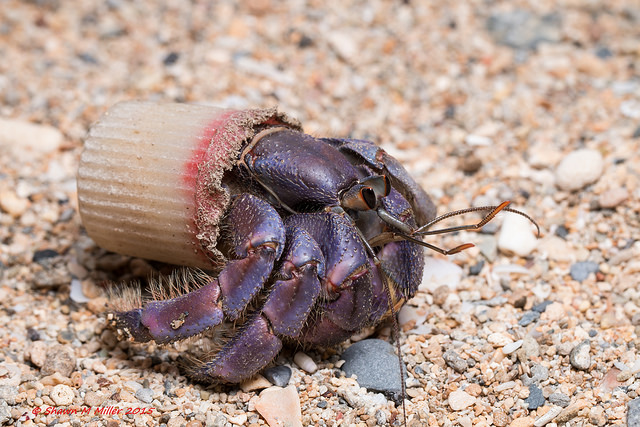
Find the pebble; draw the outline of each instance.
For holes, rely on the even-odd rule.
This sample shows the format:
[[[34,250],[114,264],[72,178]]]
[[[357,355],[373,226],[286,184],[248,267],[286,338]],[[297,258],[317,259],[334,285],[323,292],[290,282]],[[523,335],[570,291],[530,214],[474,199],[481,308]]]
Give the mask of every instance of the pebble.
[[[0,366],[0,384],[8,386],[19,386],[22,381],[22,372],[19,366],[15,364],[7,362],[3,362]]]
[[[342,369],[348,378],[356,374],[358,384],[362,387],[387,394],[396,395],[401,392],[400,374],[398,360],[394,347],[387,342],[379,339],[366,339],[353,344],[342,353],[341,359],[345,360]]]
[[[235,425],[239,425],[243,426],[247,424],[248,417],[246,413],[241,413],[241,414],[231,417],[231,416],[227,418],[227,421]]]
[[[443,354],[443,358],[447,364],[449,366],[459,373],[463,373],[467,370],[468,366],[466,360],[461,357],[458,353],[453,350],[448,350]]]
[[[504,218],[498,239],[498,247],[501,252],[508,254],[514,254],[522,257],[526,257],[532,253],[537,247],[538,241],[534,231],[534,227],[530,221],[520,215],[512,214],[507,214]]]
[[[10,191],[2,191],[0,194],[0,208],[6,212],[13,217],[16,218],[20,217],[28,208],[30,203],[28,199],[19,198],[14,192]]]
[[[545,399],[543,395],[543,391],[538,386],[534,384],[530,384],[528,387],[529,391],[529,396],[524,400],[528,405],[528,410],[534,410],[544,405],[545,403]]]
[[[549,402],[560,407],[567,407],[570,403],[570,397],[563,393],[559,392],[555,392],[548,396],[548,398]]]
[[[591,149],[580,149],[572,152],[563,158],[556,170],[556,183],[560,189],[568,191],[575,191],[583,188],[588,185],[597,181],[600,177],[603,171],[604,163],[602,156],[599,151]]]
[[[509,418],[507,414],[500,408],[493,410],[492,414],[493,420],[493,424],[497,427],[503,427],[507,425],[509,421]]]
[[[137,399],[145,403],[151,403],[153,400],[154,392],[152,389],[148,388],[141,388],[135,392],[135,395]]]
[[[514,419],[509,426],[510,427],[530,427],[534,425],[534,419],[530,417],[526,416],[527,417],[522,417]]]
[[[302,419],[300,401],[298,394],[294,385],[290,385],[285,388],[275,387],[271,387],[262,391],[259,396],[255,404],[255,408],[270,426],[292,426],[290,427],[302,426]]]
[[[69,386],[62,384],[57,385],[51,390],[50,395],[51,399],[59,406],[65,406],[69,405],[73,402],[74,394],[73,390]]]
[[[108,396],[101,393],[96,392],[92,391],[88,391],[85,395],[84,399],[84,403],[86,406],[95,407],[101,406],[106,400]]]
[[[263,373],[264,377],[268,380],[273,384],[280,387],[285,387],[289,383],[291,376],[292,372],[290,367],[283,365],[279,365],[281,366],[276,366],[265,369]]]
[[[47,349],[47,354],[41,370],[42,375],[50,375],[57,372],[65,377],[69,377],[76,367],[76,359],[71,349],[65,346],[55,345]]]
[[[556,417],[555,421],[559,423],[565,423],[570,420],[576,417],[581,410],[588,406],[588,402],[585,400],[580,400],[576,402],[563,409],[563,411]]]
[[[523,340],[519,340],[505,345],[502,349],[503,354],[507,355],[512,353],[519,349],[522,345],[523,344]]]
[[[297,365],[299,367],[306,372],[311,374],[315,372],[318,368],[316,364],[311,357],[310,357],[305,353],[301,352],[297,352],[294,357],[294,361]]]
[[[23,161],[32,160],[33,157],[39,157],[57,150],[61,145],[64,139],[62,133],[57,129],[51,126],[36,124],[21,120],[0,118],[0,146],[7,147],[18,160]]]
[[[448,401],[449,405],[453,411],[460,411],[476,403],[476,398],[462,390],[459,389],[449,394]]]
[[[617,188],[609,189],[600,195],[599,200],[599,204],[601,208],[608,209],[613,209],[629,198],[629,192],[625,188],[621,188]]]
[[[534,426],[539,427],[545,426],[546,425],[552,421],[555,417],[559,415],[562,410],[562,408],[558,406],[556,406],[551,408],[548,412],[536,419],[534,423]]]
[[[0,387],[0,402],[5,401],[11,405],[14,405],[16,402],[16,398],[18,394],[18,387],[9,385],[1,384]]]
[[[586,280],[591,273],[595,273],[600,269],[597,263],[589,261],[583,261],[581,262],[577,262],[571,265],[570,270],[570,274],[573,279],[580,282]]]
[[[632,400],[627,403],[627,427],[640,427],[640,397]]]
[[[590,351],[590,340],[584,340],[575,347],[573,349],[570,354],[570,362],[573,367],[580,370],[588,370],[591,364]]]
[[[446,285],[452,290],[457,289],[462,277],[463,271],[461,267],[452,262],[443,259],[431,257],[427,257],[425,260],[425,264],[423,276],[419,289],[426,292],[433,293],[439,286]]]
[[[537,321],[540,317],[540,313],[536,311],[526,311],[518,321],[518,324],[523,327],[525,327],[532,323]]]
[[[240,384],[240,388],[245,392],[248,392],[256,390],[261,390],[269,387],[273,384],[268,381],[265,377],[259,374],[257,374],[252,377],[244,381]]]
[[[561,19],[559,15],[553,14],[539,16],[526,9],[515,9],[511,11],[494,14],[490,16],[487,22],[487,28],[494,39],[499,43],[518,49],[535,49],[541,42],[556,42],[560,41],[562,36],[561,27]]]
[[[503,333],[499,333],[497,332],[489,335],[487,339],[488,342],[495,347],[503,347],[506,345],[511,344],[513,343],[513,339],[509,336]]]
[[[547,380],[549,376],[549,369],[545,366],[538,364],[534,364],[530,369],[530,376],[526,374],[522,376],[522,381],[525,386],[529,386],[529,385],[542,382]]]

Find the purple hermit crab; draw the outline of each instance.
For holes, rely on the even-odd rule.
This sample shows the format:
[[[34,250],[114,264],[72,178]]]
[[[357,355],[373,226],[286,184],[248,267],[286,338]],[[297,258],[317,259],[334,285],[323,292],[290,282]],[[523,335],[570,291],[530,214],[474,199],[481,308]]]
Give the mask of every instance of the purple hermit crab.
[[[423,245],[445,254],[455,253],[473,245],[467,244],[446,251],[422,242],[422,235],[443,232],[428,230],[432,224],[459,212],[436,218],[432,201],[394,158],[368,140],[317,138],[302,133],[299,123],[272,109],[233,111],[194,105],[127,102],[115,105],[91,128],[77,177],[80,211],[86,230],[99,246],[119,253],[176,264],[197,267],[214,273],[193,289],[111,312],[109,318],[120,334],[139,342],[169,343],[224,328],[220,346],[187,369],[190,377],[207,382],[241,382],[270,364],[286,342],[324,346],[335,345],[397,311],[417,290],[424,269]],[[470,209],[491,211],[479,224],[444,230],[479,229],[500,210],[509,210],[506,202],[499,206]]]

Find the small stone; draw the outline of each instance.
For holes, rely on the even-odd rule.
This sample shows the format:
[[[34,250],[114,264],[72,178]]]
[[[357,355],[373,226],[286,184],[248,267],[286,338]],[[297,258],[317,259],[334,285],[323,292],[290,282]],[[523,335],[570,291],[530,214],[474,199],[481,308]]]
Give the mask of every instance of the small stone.
[[[519,319],[518,323],[520,326],[525,327],[532,323],[537,321],[540,317],[540,313],[535,311],[528,311],[523,314],[523,316]]]
[[[231,423],[231,424],[244,426],[247,423],[248,417],[246,413],[241,413],[241,414],[231,417],[230,415],[227,419],[227,421]]]
[[[576,417],[581,410],[588,406],[588,402],[585,400],[580,400],[565,408],[556,418],[555,421],[558,423],[565,423],[570,420]]]
[[[71,343],[74,339],[75,338],[73,332],[67,329],[60,331],[57,336],[57,340],[62,344],[66,344]]]
[[[540,346],[534,337],[528,334],[523,340],[522,351],[526,359],[530,359],[532,357],[540,355]]]
[[[580,370],[588,370],[591,364],[590,351],[590,340],[584,340],[575,347],[573,349],[570,354],[570,362],[573,367]]]
[[[42,375],[51,375],[57,372],[65,377],[69,377],[76,367],[76,359],[71,349],[65,346],[60,345],[56,345],[49,348],[47,352],[46,358],[41,369]]]
[[[480,260],[479,262],[469,267],[469,274],[472,275],[479,275],[483,268],[485,264],[484,260]]]
[[[542,302],[533,306],[532,309],[532,310],[536,312],[541,313],[545,312],[547,307],[553,303],[554,302],[550,300],[546,300]]]
[[[270,426],[302,426],[302,419],[300,401],[295,386],[291,385],[285,388],[273,387],[263,390],[255,404],[255,408]]]
[[[51,390],[50,395],[51,399],[59,406],[65,406],[69,405],[73,402],[74,394],[73,390],[67,385],[60,384],[57,385]]]
[[[557,14],[537,15],[526,9],[515,9],[511,11],[499,13],[491,15],[487,22],[487,28],[492,36],[497,42],[516,49],[535,49],[541,42],[556,42],[560,41],[562,37],[561,26],[561,15]]]
[[[276,366],[264,370],[263,374],[265,378],[275,385],[281,387],[287,386],[291,377],[292,372],[289,367],[284,365]]]
[[[549,376],[549,368],[539,364],[535,364],[531,367],[530,372],[531,376],[526,375],[526,374],[522,376],[522,381],[525,386],[530,386],[528,385],[539,383],[547,380]]]
[[[579,149],[565,156],[556,170],[556,183],[559,188],[568,191],[575,191],[597,181],[600,177],[603,171],[604,163],[602,156],[599,151],[591,149]]]
[[[52,126],[31,123],[21,120],[0,118],[0,146],[7,147],[19,161],[24,161],[33,160],[33,157],[39,157],[57,150],[63,142],[64,138],[61,132],[56,128]]]
[[[60,254],[56,251],[52,249],[45,249],[41,250],[35,251],[32,257],[32,261],[38,263],[42,263],[40,262],[47,259],[54,258],[60,256]]]
[[[626,189],[622,188],[613,188],[602,193],[599,198],[599,204],[601,208],[606,209],[613,209],[629,198],[629,193]]]
[[[482,160],[473,153],[468,154],[470,155],[465,155],[460,157],[458,166],[463,172],[470,175],[476,173],[482,166]]]
[[[135,395],[137,399],[145,403],[151,403],[153,400],[154,392],[152,389],[148,388],[142,388],[137,391],[136,391]]]
[[[498,427],[502,427],[506,426],[509,422],[509,418],[508,415],[501,409],[499,408],[494,410],[492,414],[493,420],[493,424]]]
[[[528,405],[528,410],[534,410],[544,405],[545,401],[542,390],[536,384],[531,384],[528,386],[529,390],[529,396],[524,400]]]
[[[0,378],[1,376],[0,382],[2,385],[11,386],[19,386],[22,381],[22,372],[19,366],[13,363],[3,362],[0,366]]]
[[[476,398],[470,395],[462,390],[459,389],[449,394],[448,401],[449,405],[453,411],[460,411],[476,403]]]
[[[85,395],[84,399],[84,403],[86,406],[93,407],[97,407],[102,405],[106,400],[108,396],[103,394],[92,391],[88,391]]]
[[[433,291],[433,300],[434,304],[441,306],[446,302],[447,298],[451,292],[451,289],[446,285],[441,285]]]
[[[318,369],[316,363],[305,353],[301,352],[297,352],[294,357],[294,362],[302,369],[307,372],[312,374]]]
[[[559,415],[563,408],[556,406],[554,407],[553,407],[546,413],[537,419],[535,420],[534,425],[536,427],[541,427],[546,425],[552,421],[557,415]]]
[[[632,427],[636,427],[640,426],[640,398],[635,398],[637,399],[632,400],[627,403],[627,426]]]
[[[509,254],[515,254],[522,257],[528,256],[536,248],[538,243],[537,238],[534,232],[534,228],[529,220],[519,215],[505,215],[498,239],[498,248],[503,252]]]
[[[353,344],[342,353],[341,357],[345,362],[342,368],[348,378],[356,374],[358,385],[373,391],[381,392],[388,395],[397,396],[401,391],[401,380],[400,370],[397,357],[393,346],[387,342],[379,339],[366,339]]]
[[[532,417],[526,416],[528,417],[522,417],[514,419],[509,426],[510,427],[530,427],[534,425],[534,420]]]
[[[18,386],[13,386],[1,384],[0,387],[0,402],[5,401],[11,405],[14,405],[16,402],[16,398],[18,394]]]
[[[523,340],[519,340],[512,343],[505,345],[502,349],[503,354],[507,355],[512,353],[519,349],[522,345],[523,344]]]
[[[496,332],[489,335],[487,339],[488,342],[495,347],[504,347],[505,345],[513,343],[513,339],[509,336],[505,334]]]
[[[463,272],[462,268],[454,263],[443,259],[431,257],[427,257],[425,260],[425,264],[423,276],[419,289],[426,292],[432,293],[440,286],[444,285],[448,286],[451,290],[455,290],[460,282]]]
[[[273,384],[266,379],[266,378],[259,374],[257,374],[252,377],[244,381],[240,385],[241,389],[245,392],[249,392],[251,391],[264,389],[269,387]]]
[[[443,355],[443,357],[448,366],[449,366],[459,373],[463,373],[467,370],[468,366],[467,361],[460,357],[458,353],[453,350],[447,350]]]
[[[563,393],[559,392],[554,392],[548,398],[549,402],[555,405],[562,407],[567,407],[570,403],[570,397]]]
[[[96,373],[105,373],[107,369],[107,368],[102,361],[98,360],[97,360],[91,365],[91,369]]]
[[[570,270],[570,274],[573,279],[580,282],[586,280],[591,273],[596,273],[599,269],[598,264],[594,262],[588,261],[581,262],[577,262],[571,265]]]
[[[6,212],[13,217],[16,218],[20,217],[29,207],[30,203],[28,199],[19,198],[14,192],[10,191],[4,191],[0,193],[0,208]]]

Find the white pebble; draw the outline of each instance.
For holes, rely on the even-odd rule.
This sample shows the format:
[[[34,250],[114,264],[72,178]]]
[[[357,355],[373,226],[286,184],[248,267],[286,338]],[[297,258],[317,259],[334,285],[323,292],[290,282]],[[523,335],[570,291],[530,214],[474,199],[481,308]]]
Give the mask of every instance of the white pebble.
[[[462,390],[459,389],[449,394],[448,401],[450,408],[455,411],[459,411],[464,409],[476,403],[476,398],[470,395]]]
[[[553,406],[549,411],[537,419],[535,420],[534,425],[535,427],[539,427],[547,425],[547,424],[559,415],[563,408],[559,406]]]
[[[432,293],[441,285],[447,285],[450,289],[455,290],[460,282],[462,275],[462,268],[459,266],[447,260],[430,257],[425,258],[425,265],[422,282],[419,287],[420,290]]]
[[[0,118],[0,145],[8,148],[18,160],[31,160],[35,157],[55,151],[59,148],[64,139],[62,133],[57,129],[51,126],[35,124],[20,120]]]
[[[26,199],[20,198],[14,193],[10,191],[5,191],[0,194],[0,208],[11,215],[12,217],[17,218],[21,216],[25,212],[29,206],[29,201]]]
[[[517,350],[522,346],[523,342],[523,340],[519,340],[512,343],[509,343],[504,346],[502,350],[503,354],[507,355],[512,353]]]
[[[297,352],[294,357],[294,361],[300,368],[309,373],[314,373],[318,368],[315,362],[306,354],[302,352]]]
[[[572,152],[563,158],[556,171],[556,183],[562,190],[573,191],[578,190],[598,180],[602,174],[604,165],[603,158],[599,151],[591,149],[581,149]]]
[[[600,195],[599,199],[599,203],[601,207],[606,209],[615,208],[623,202],[629,198],[629,192],[624,188],[619,187],[617,188],[609,189]]]
[[[51,399],[59,406],[66,406],[72,403],[74,396],[74,392],[69,386],[62,384],[57,385],[51,390],[50,395]]]
[[[498,239],[498,247],[502,252],[510,254],[515,254],[522,257],[526,257],[537,247],[538,241],[534,231],[534,227],[529,220],[519,215],[513,214],[505,215]]]

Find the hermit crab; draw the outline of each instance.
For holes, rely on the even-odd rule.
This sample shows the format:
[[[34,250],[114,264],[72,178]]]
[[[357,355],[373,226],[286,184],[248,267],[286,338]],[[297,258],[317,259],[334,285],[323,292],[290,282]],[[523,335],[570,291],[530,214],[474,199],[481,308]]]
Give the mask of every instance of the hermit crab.
[[[465,244],[447,251],[422,241],[424,235],[466,229],[477,230],[502,210],[515,212],[504,204],[455,212],[436,218],[434,203],[396,160],[369,140],[318,138],[302,133],[300,123],[273,109],[223,110],[207,106],[134,102],[123,102],[113,107],[90,129],[78,172],[78,193],[80,213],[87,232],[99,246],[118,253],[202,269],[212,274],[191,290],[111,312],[108,318],[119,333],[137,342],[169,343],[221,330],[216,348],[188,367],[188,375],[199,381],[237,383],[257,373],[272,361],[287,342],[319,346],[333,346],[394,313],[416,293],[424,268],[423,246],[445,254],[456,253],[473,245]],[[479,224],[436,230],[430,228],[441,219],[473,210],[489,212]]]

